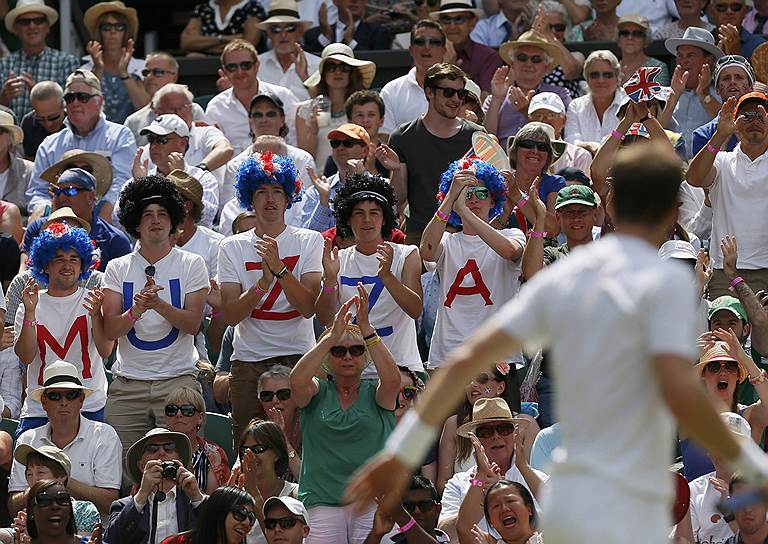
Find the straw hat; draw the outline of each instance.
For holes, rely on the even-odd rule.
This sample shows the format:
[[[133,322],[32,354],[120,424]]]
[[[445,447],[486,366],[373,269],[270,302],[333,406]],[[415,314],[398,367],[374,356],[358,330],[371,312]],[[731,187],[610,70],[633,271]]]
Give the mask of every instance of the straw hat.
[[[86,232],[90,232],[92,226],[86,221],[77,216],[73,211],[71,207],[63,207],[55,210],[46,218],[41,228],[43,230],[53,223],[60,222],[67,220],[71,221],[82,227]]]
[[[183,197],[189,200],[197,207],[201,213],[204,207],[202,198],[203,196],[203,189],[201,183],[194,177],[183,170],[175,169],[168,174],[167,178],[174,183]]]
[[[78,149],[72,149],[63,153],[58,161],[43,171],[40,177],[49,183],[56,184],[59,177],[64,170],[72,167],[74,163],[82,162],[87,164],[91,167],[91,172],[96,179],[96,197],[101,198],[108,192],[112,184],[113,174],[113,170],[110,162],[107,158],[100,154],[95,152],[88,152]]]
[[[547,69],[551,70],[562,64],[562,55],[559,49],[543,35],[533,30],[529,30],[520,35],[517,40],[503,43],[499,49],[499,53],[501,57],[507,64],[511,64],[515,49],[519,47],[526,46],[538,47],[544,51],[547,55],[553,59]]]
[[[300,19],[297,3],[293,0],[275,0],[270,3],[270,7],[268,13],[268,18],[256,25],[260,30],[268,30],[270,25],[284,23],[291,24],[289,23],[301,24],[305,30],[311,27],[313,23],[310,21]]]
[[[353,51],[348,45],[341,43],[332,43],[324,48],[321,55],[321,60],[317,71],[312,74],[304,83],[307,88],[311,88],[315,87],[320,83],[325,64],[329,60],[336,60],[358,69],[362,77],[363,87],[366,89],[370,88],[376,73],[376,65],[370,61],[355,58]]]
[[[729,354],[727,348],[727,343],[720,341],[716,341],[700,358],[698,363],[695,366],[696,371],[702,375],[706,366],[710,362],[719,361],[728,362],[732,361],[738,363],[738,382],[743,382],[747,377],[747,372],[743,365],[730,355]]]
[[[94,390],[82,385],[79,372],[73,364],[62,360],[56,360],[51,364],[46,366],[43,375],[43,387],[37,389],[30,393],[29,397],[39,402],[45,391],[51,389],[78,389],[83,391],[85,397],[89,396]]]
[[[93,38],[98,36],[97,22],[102,15],[109,13],[119,13],[126,18],[128,26],[128,34],[136,39],[138,32],[139,22],[136,10],[134,8],[126,7],[122,1],[110,1],[106,2],[101,2],[92,6],[85,12],[84,19],[84,24]]]
[[[11,135],[12,141],[12,145],[16,145],[22,142],[24,138],[24,134],[22,129],[16,125],[13,116],[8,112],[0,110],[0,127],[8,131]]]
[[[758,80],[764,83],[768,83],[768,43],[763,43],[755,49],[751,57],[751,64],[756,76]]]
[[[514,417],[506,401],[502,398],[484,398],[477,400],[473,407],[472,420],[460,426],[456,431],[457,435],[467,438],[469,437],[469,432],[473,432],[477,427],[485,424],[494,423],[510,422],[516,424],[528,424],[529,420],[522,418]]]
[[[9,32],[13,32],[13,27],[18,17],[27,13],[41,13],[45,15],[50,26],[54,25],[58,19],[58,12],[54,9],[44,4],[43,0],[19,0],[14,8],[9,11],[5,16],[4,20],[6,28]]]
[[[165,437],[176,444],[176,449],[179,456],[180,460],[184,467],[189,467],[191,463],[191,445],[187,436],[181,433],[175,432],[162,428],[154,428],[146,433],[142,438],[129,447],[126,456],[125,465],[125,472],[134,483],[139,484],[142,478],[142,474],[139,470],[138,466],[138,462],[142,456],[145,444],[153,437]]]
[[[483,16],[483,11],[474,7],[472,0],[441,0],[439,10],[431,13],[428,15],[434,20],[438,20],[442,14],[447,14],[471,12],[478,19]]]

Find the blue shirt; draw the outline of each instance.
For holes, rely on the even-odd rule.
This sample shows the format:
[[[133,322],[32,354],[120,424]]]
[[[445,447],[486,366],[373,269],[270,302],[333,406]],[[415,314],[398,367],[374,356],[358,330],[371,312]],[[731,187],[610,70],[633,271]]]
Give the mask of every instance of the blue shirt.
[[[48,192],[49,184],[40,177],[43,171],[57,162],[65,151],[75,149],[99,153],[107,157],[112,162],[113,174],[112,185],[104,198],[114,204],[125,181],[130,178],[133,160],[137,149],[134,136],[128,127],[108,121],[102,113],[100,118],[93,130],[85,136],[78,135],[70,123],[69,119],[65,120],[65,127],[59,132],[46,137],[40,145],[35,158],[32,178],[26,192],[30,213],[36,206],[48,204],[51,199]]]
[[[674,110],[674,118],[686,143],[686,152],[687,158],[693,157],[691,146],[694,130],[712,120],[713,116],[710,115],[704,107],[696,93],[695,90],[685,89],[680,98]],[[710,94],[715,98],[714,88],[710,90]]]
[[[697,128],[693,133],[693,139],[691,147],[692,157],[696,155],[704,147],[714,134],[717,128],[719,121],[719,113],[713,120]],[[729,151],[733,151],[738,143],[738,138],[733,134],[729,140],[728,139],[726,150]]]
[[[746,30],[742,27],[740,34],[741,55],[750,60],[755,49],[760,45],[765,42],[765,38],[751,33]]]
[[[100,260],[99,271],[104,271],[108,262],[112,259],[131,253],[132,249],[130,242],[126,235],[117,228],[111,225],[99,217],[96,216],[91,219],[91,226],[90,237],[96,244],[101,253]],[[27,226],[21,248],[22,253],[29,254],[30,249],[33,241],[39,233],[43,224],[48,219],[47,218],[38,218]]]
[[[337,225],[330,205],[327,207],[322,205],[320,201],[320,195],[313,185],[305,191],[302,201],[302,207],[301,226],[308,229],[322,232]],[[338,172],[327,179],[331,186],[330,200],[335,199],[340,183],[340,177]]]

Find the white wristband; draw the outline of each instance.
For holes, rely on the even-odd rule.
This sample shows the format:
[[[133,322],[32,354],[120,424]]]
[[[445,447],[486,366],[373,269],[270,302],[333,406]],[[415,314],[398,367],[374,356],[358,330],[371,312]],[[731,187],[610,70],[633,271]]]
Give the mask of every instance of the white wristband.
[[[392,454],[413,470],[418,468],[423,462],[428,452],[433,445],[438,435],[438,429],[427,425],[420,419],[416,410],[412,409],[407,412],[385,443],[384,451]]]
[[[741,451],[739,455],[732,463],[733,471],[740,473],[747,483],[762,484],[768,482],[768,457],[753,440],[749,439],[739,440]]]

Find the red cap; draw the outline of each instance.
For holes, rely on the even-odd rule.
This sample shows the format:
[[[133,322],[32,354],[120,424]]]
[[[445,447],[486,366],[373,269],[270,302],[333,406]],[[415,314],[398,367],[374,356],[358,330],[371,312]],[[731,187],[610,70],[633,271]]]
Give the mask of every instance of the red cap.
[[[761,102],[763,105],[768,106],[768,96],[765,94],[757,91],[753,91],[743,95],[739,99],[737,103],[737,111],[741,108],[744,103],[749,102]]]

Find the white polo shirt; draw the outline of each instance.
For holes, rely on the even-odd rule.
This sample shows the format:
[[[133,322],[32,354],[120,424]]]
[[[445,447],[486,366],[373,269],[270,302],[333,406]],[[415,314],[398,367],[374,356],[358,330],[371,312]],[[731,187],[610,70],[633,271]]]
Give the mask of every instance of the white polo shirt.
[[[564,132],[564,139],[568,142],[574,144],[580,142],[595,142],[599,143],[618,126],[619,120],[616,115],[623,99],[624,93],[620,88],[615,92],[613,101],[599,119],[590,94],[576,98],[569,104]]]
[[[118,436],[114,429],[106,423],[92,421],[80,415],[80,427],[74,440],[61,449],[67,454],[71,462],[71,477],[87,485],[111,489],[120,489],[122,474],[122,446]],[[26,444],[36,448],[46,445],[59,447],[51,441],[51,426],[50,422],[40,427],[25,431],[18,439],[16,446]],[[25,473],[26,467],[14,459],[11,470],[9,492],[24,491],[27,487]]]
[[[381,90],[380,95],[385,104],[385,117],[380,133],[390,135],[401,125],[415,120],[428,111],[428,103],[423,89],[416,80],[416,68],[412,67],[408,73],[385,84]]]
[[[291,64],[287,70],[283,71],[282,65],[277,59],[274,48],[264,53],[259,55],[259,78],[263,81],[288,88],[301,101],[310,99],[310,95],[301,78],[296,71],[295,64]],[[320,57],[309,52],[305,52],[308,74],[310,75],[319,69]]]

